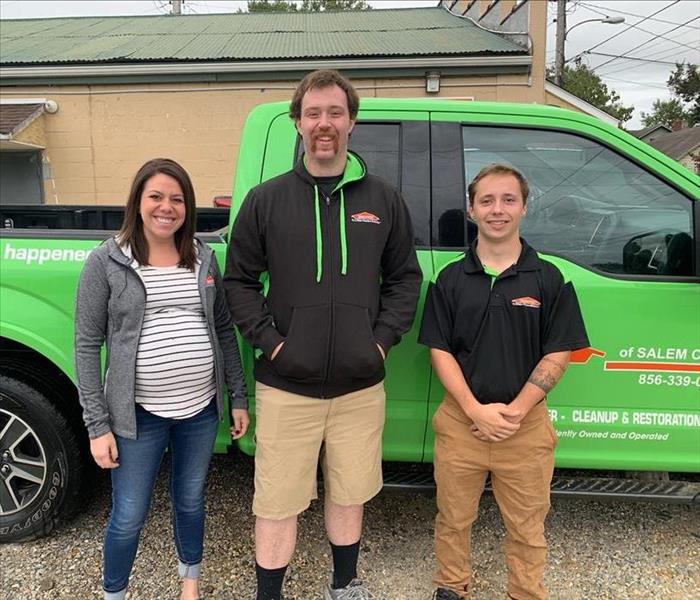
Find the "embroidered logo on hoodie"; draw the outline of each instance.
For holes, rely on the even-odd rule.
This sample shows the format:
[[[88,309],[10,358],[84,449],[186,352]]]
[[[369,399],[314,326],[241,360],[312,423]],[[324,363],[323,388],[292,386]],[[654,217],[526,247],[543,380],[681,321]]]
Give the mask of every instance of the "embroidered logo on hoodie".
[[[381,222],[379,217],[369,212],[362,212],[351,215],[351,222],[367,223],[380,224]]]
[[[522,306],[532,308],[540,308],[541,304],[537,299],[530,297],[522,297],[518,298],[514,298],[511,302],[513,306]]]

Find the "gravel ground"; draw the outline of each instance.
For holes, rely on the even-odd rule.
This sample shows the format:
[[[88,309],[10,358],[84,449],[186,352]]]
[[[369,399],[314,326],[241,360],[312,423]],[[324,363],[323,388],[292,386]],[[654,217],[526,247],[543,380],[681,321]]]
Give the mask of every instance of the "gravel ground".
[[[624,503],[605,503],[575,500],[554,500],[547,524],[550,552],[546,577],[552,600],[649,598],[675,600],[700,599],[700,512],[690,507]],[[58,599],[65,600],[99,599],[101,539],[109,508],[109,481],[103,476],[81,515],[43,540],[0,546],[0,598],[10,600]],[[433,496],[406,492],[384,492],[368,504],[359,573],[383,600],[428,600],[431,592],[430,576],[433,567],[432,528],[435,511]],[[238,456],[215,456],[212,467],[207,498],[209,514],[202,585],[205,599],[235,600],[253,598],[254,568],[251,505],[253,468],[249,458]],[[179,590],[174,551],[170,530],[166,477],[161,474],[150,518],[145,528],[130,585],[129,600],[177,599]],[[288,573],[285,591],[287,600],[317,599],[327,575],[330,553],[323,532],[323,510],[317,502],[300,519],[298,548]],[[474,533],[474,600],[487,600],[505,597],[505,569],[500,547],[504,532],[496,505],[490,497],[485,497]]]

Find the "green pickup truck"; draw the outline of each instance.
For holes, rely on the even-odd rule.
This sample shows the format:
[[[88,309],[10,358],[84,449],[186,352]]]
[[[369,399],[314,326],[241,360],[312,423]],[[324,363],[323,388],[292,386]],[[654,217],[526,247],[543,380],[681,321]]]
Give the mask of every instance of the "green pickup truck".
[[[575,353],[566,375],[549,398],[550,414],[561,440],[556,452],[555,494],[650,498],[679,502],[699,502],[698,476],[700,465],[700,178],[640,141],[593,118],[554,107],[436,100],[364,99],[350,145],[373,171],[401,190],[413,219],[416,246],[426,284],[437,270],[460,253],[476,233],[465,214],[466,185],[485,164],[506,161],[525,173],[531,189],[528,214],[522,225],[523,236],[576,286],[592,346]],[[0,229],[0,541],[12,541],[44,535],[77,504],[88,464],[73,367],[73,311],[78,274],[87,255],[110,231],[14,229]],[[420,305],[414,326],[387,360],[387,418],[383,444],[387,484],[429,487],[432,446],[431,418],[444,392],[430,365],[427,348],[417,345]],[[290,168],[302,149],[284,103],[261,105],[251,112],[242,134],[230,216],[231,224],[249,188]],[[203,234],[222,264],[226,249],[226,231]],[[642,482],[628,477],[631,471],[674,473],[672,479]],[[254,350],[243,345],[242,354],[251,392]],[[224,423],[217,438],[216,451],[227,452],[232,442]],[[255,440],[249,433],[238,446],[252,455]]]

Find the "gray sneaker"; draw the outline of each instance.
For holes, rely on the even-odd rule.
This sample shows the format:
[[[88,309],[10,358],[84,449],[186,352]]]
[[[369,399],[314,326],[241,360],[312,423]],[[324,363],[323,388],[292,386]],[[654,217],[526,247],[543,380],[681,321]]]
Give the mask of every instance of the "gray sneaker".
[[[376,596],[369,591],[361,580],[354,578],[345,588],[333,589],[328,583],[324,589],[324,600],[378,600]]]

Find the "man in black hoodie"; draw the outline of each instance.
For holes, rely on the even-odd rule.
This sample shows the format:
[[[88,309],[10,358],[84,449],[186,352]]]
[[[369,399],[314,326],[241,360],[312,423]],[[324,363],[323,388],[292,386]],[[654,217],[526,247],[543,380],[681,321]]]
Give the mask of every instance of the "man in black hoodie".
[[[381,489],[381,438],[384,420],[384,358],[412,323],[422,277],[415,253],[409,212],[398,192],[381,179],[367,173],[361,158],[346,149],[360,101],[351,84],[336,71],[311,72],[298,86],[289,111],[303,142],[305,154],[292,170],[250,190],[232,228],[224,280],[234,319],[243,337],[262,352],[256,361],[256,463],[255,486],[257,600],[279,600],[284,574],[295,548],[297,517],[316,497],[316,471],[320,456],[324,475],[326,528],[333,556],[333,577],[324,590],[325,600],[361,599],[373,597],[356,575],[364,504]],[[268,273],[269,290],[265,293],[259,276]]]

